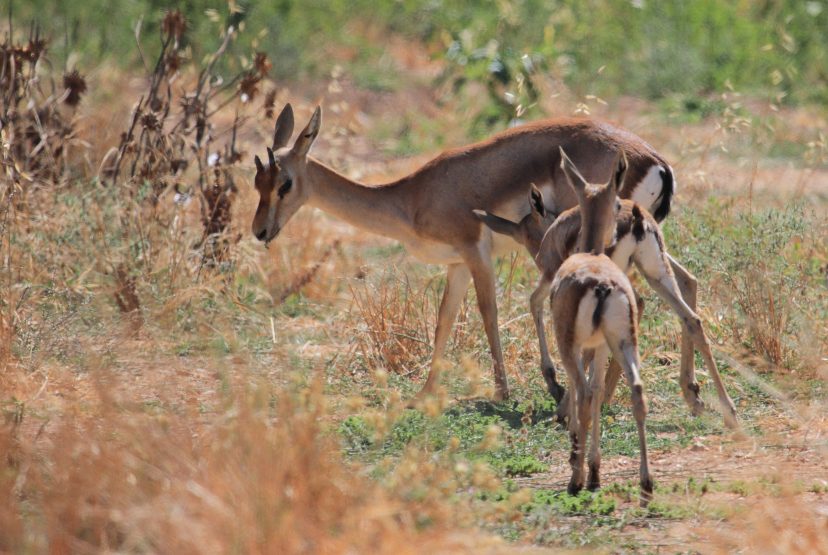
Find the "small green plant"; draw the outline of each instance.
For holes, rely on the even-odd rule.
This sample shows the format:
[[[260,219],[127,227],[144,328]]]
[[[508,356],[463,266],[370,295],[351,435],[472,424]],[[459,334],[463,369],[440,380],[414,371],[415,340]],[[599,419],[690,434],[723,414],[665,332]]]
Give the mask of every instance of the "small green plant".
[[[564,491],[542,490],[534,491],[532,502],[524,508],[527,512],[534,510],[539,506],[550,506],[558,514],[569,516],[578,515],[610,515],[617,509],[616,501],[612,495],[602,491],[596,492],[582,491],[577,495],[573,496]]]
[[[486,89],[488,101],[472,119],[470,131],[473,136],[487,135],[492,129],[501,128],[524,118],[530,118],[538,112],[537,104],[540,93],[537,81],[545,63],[541,54],[521,51],[503,45],[493,39],[481,46],[476,45],[471,33],[466,32],[455,38],[450,45],[445,56],[448,65],[441,79],[450,83],[452,91],[456,94],[462,93],[470,83],[482,84]]]
[[[363,419],[357,416],[348,416],[340,425],[338,430],[345,443],[346,451],[350,453],[358,453],[363,452],[370,448],[374,443],[374,435],[373,431]]]
[[[546,470],[546,465],[532,456],[519,456],[503,460],[502,467],[503,471],[509,476],[528,476]]]

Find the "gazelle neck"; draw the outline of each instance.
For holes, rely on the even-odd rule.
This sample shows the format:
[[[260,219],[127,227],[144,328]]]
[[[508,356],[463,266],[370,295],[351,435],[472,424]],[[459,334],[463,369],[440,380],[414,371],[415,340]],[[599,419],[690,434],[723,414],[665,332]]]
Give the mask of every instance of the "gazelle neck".
[[[597,237],[599,235],[593,232],[596,230],[585,227],[582,227],[579,234],[578,241],[578,248],[577,252],[598,255],[603,254],[605,250],[605,246],[601,237]]]
[[[413,232],[412,223],[404,192],[398,185],[375,187],[369,187],[352,180],[310,157],[307,163],[307,177],[311,191],[307,203],[339,218],[358,228],[381,235],[403,241],[411,236]]]

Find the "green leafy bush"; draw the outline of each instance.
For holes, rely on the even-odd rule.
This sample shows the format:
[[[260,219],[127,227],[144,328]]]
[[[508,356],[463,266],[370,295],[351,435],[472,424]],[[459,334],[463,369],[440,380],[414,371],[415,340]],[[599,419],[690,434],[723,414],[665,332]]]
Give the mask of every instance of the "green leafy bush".
[[[740,89],[779,89],[793,99],[824,101],[828,96],[828,10],[823,3],[782,0],[764,2],[606,0],[586,2],[578,0],[510,0],[487,2],[480,0],[324,0],[233,1],[226,4],[208,0],[192,0],[179,7],[187,17],[195,57],[211,51],[219,44],[215,23],[249,27],[242,40],[268,52],[274,60],[274,73],[281,78],[324,74],[347,58],[352,66],[377,67],[387,51],[369,37],[391,32],[424,44],[433,54],[445,53],[450,63],[458,62],[458,39],[473,37],[473,44],[461,44],[468,58],[466,77],[491,85],[521,75],[527,53],[534,67],[542,55],[557,78],[561,76],[579,92],[605,95],[621,93],[657,98],[672,93],[696,95],[723,90],[728,83]],[[14,6],[20,24],[33,19],[54,36],[66,36],[68,48],[94,58],[108,57],[138,63],[133,36],[136,23],[143,19],[144,34],[156,34],[165,4],[156,0],[92,0],[82,3],[34,0]],[[387,68],[378,87],[387,88],[394,77],[394,68]],[[494,97],[494,113],[504,109],[500,93]],[[342,50],[356,54],[343,57]],[[478,49],[485,50],[473,60]],[[524,92],[531,98],[531,87]]]

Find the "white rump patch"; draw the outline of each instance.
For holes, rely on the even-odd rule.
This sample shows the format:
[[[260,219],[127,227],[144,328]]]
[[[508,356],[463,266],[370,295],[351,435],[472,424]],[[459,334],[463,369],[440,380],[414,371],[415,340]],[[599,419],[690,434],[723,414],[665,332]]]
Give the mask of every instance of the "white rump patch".
[[[664,186],[661,172],[666,169],[659,165],[651,167],[641,181],[635,187],[631,199],[642,206],[650,212],[654,212],[656,208],[655,203],[661,195]]]
[[[582,349],[593,349],[607,343],[600,326],[597,330],[593,325],[593,315],[598,302],[593,290],[588,292],[579,303],[575,327],[575,338],[576,346]],[[613,289],[605,300],[601,320],[603,327],[613,330],[611,334],[617,338],[627,338],[629,334],[631,308],[626,294],[621,289]]]
[[[594,290],[588,290],[578,304],[577,315],[575,322],[575,331],[574,335],[575,347],[580,349],[589,348],[593,348],[603,343],[603,336],[600,331],[594,328],[592,319],[597,303],[597,298],[594,293]]]
[[[630,315],[632,310],[627,295],[621,289],[616,289],[606,298],[603,319],[604,326],[612,331],[617,338],[628,338],[631,320]]]

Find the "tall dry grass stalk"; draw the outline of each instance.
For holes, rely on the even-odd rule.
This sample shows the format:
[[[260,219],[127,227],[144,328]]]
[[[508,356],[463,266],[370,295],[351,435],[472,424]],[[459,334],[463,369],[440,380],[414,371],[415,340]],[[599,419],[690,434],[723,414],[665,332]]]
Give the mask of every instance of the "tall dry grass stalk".
[[[383,368],[402,375],[410,375],[418,371],[431,352],[432,323],[434,310],[426,293],[420,294],[413,290],[408,278],[383,277],[378,284],[367,284],[363,287],[351,286],[354,302],[353,308],[358,317],[355,337],[358,348],[370,369]]]

